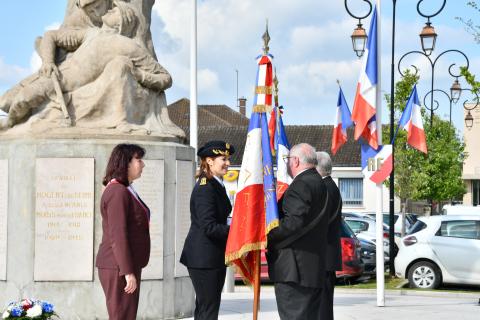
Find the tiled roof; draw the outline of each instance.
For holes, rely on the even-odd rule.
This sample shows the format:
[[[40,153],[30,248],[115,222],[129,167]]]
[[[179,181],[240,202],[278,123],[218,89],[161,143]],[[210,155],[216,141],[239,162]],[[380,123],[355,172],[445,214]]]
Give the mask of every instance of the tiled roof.
[[[235,154],[231,157],[231,162],[232,166],[240,166],[242,160],[248,127],[249,119],[225,105],[199,105],[198,112],[199,125],[198,132],[198,145],[200,146],[210,140],[223,140],[233,145],[236,150]],[[293,145],[304,142],[308,143],[315,147],[317,151],[326,151],[330,153],[332,133],[333,129],[333,125],[293,125],[285,127],[286,132],[290,145]],[[359,143],[355,142],[353,138],[353,129],[348,129],[348,142],[343,145],[336,155],[332,157],[334,166],[343,167],[359,167],[361,164]],[[185,143],[189,144],[189,99],[181,99],[168,106],[169,114],[171,120],[185,131],[186,135]]]
[[[231,125],[240,126],[244,125],[248,126],[249,119],[245,116],[225,105],[198,105],[198,123],[200,127],[205,126],[227,126]],[[183,128],[189,126],[190,107],[190,103],[189,99],[183,98],[173,103],[168,106],[169,117],[174,123]]]

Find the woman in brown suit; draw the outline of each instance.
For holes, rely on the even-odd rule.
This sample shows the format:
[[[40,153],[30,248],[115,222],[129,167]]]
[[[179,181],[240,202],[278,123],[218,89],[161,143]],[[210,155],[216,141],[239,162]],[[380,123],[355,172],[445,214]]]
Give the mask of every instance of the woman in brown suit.
[[[128,144],[119,144],[113,150],[108,163],[103,183],[106,187],[101,198],[101,207],[103,236],[96,259],[96,265],[98,269],[99,278],[106,297],[106,303],[110,320],[132,320],[136,319],[139,298],[141,275],[141,269],[147,265],[150,253],[150,244],[149,225],[150,211],[132,187],[131,183],[141,175],[144,164],[142,159],[145,153],[144,149],[138,145]]]

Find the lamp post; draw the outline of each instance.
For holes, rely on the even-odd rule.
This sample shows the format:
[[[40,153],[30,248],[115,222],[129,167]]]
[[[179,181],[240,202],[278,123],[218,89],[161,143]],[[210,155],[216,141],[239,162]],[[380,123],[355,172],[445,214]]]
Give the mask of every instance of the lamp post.
[[[468,107],[468,100],[463,101],[463,105],[464,109],[468,111],[466,116],[465,119],[465,124],[467,128],[467,129],[471,129],[473,127],[473,123],[474,119],[471,113],[471,111],[475,109],[479,106],[480,106],[480,102],[479,97],[477,93],[469,89],[465,89],[463,90],[468,90],[473,93],[474,93],[476,97],[475,100],[475,105],[472,107]]]
[[[433,118],[435,107],[433,107],[434,95],[435,89],[434,91],[435,67],[437,62],[439,58],[448,53],[457,53],[464,57],[466,61],[466,66],[467,70],[469,66],[469,60],[467,56],[461,51],[456,49],[452,49],[441,52],[433,61],[431,56],[423,51],[418,51],[416,50],[405,53],[399,60],[398,65],[398,70],[401,75],[404,76],[404,73],[401,68],[401,64],[404,58],[410,55],[415,54],[419,54],[427,58],[430,64],[431,68],[431,96],[430,103],[429,107],[425,106],[430,112],[430,126],[434,125],[433,124]],[[456,78],[452,86],[451,90],[452,96],[450,98],[455,98],[457,102],[460,97],[460,94],[462,90],[458,81],[458,77],[462,75],[453,73],[452,68],[457,64],[453,63],[448,69],[448,71],[452,77]],[[418,69],[415,65],[411,65],[415,70],[415,74],[418,74]]]
[[[476,96],[474,100],[476,103],[473,107],[468,107],[468,99],[463,102],[464,109],[469,110],[465,119],[467,128],[471,128],[473,125],[473,118],[470,111],[474,109],[479,105],[480,105],[479,98],[478,94],[471,89],[466,88],[462,89],[463,88],[452,90],[452,87],[450,96],[446,91],[439,89],[430,90],[424,97],[423,101],[425,108],[429,110],[433,107],[433,110],[437,110],[440,105],[437,100],[434,100],[435,106],[430,105],[428,108],[426,102],[428,96],[433,94],[433,92],[437,92],[442,93],[446,96],[449,102],[449,118],[450,126],[452,123],[452,105],[458,102],[460,95],[462,91],[468,91]],[[458,80],[455,80],[454,84],[458,82],[458,87],[459,85]],[[471,117],[471,126],[467,126],[470,122]],[[467,117],[469,122],[467,124]]]
[[[394,142],[394,116],[395,112],[394,108],[395,64],[395,43],[396,9],[396,0],[392,0],[392,23],[391,46],[391,79],[390,102],[390,140],[393,146]],[[417,4],[417,12],[423,17],[427,18],[426,26],[422,30],[420,34],[422,49],[431,54],[435,47],[436,39],[437,35],[431,23],[430,19],[439,14],[444,8],[446,4],[446,0],[443,0],[442,4],[439,10],[430,15],[424,14],[421,9],[420,6],[424,0],[419,0]],[[394,265],[394,166],[390,175],[389,184],[389,254],[390,258],[389,263],[389,272],[391,276],[395,276]],[[359,20],[358,28],[361,24],[361,20],[369,16],[372,11],[372,5],[371,0],[361,0],[370,6],[368,12],[365,16],[356,16],[348,9],[348,0],[344,0],[346,10],[351,17]],[[360,46],[356,45],[355,40],[359,43],[360,37],[353,37],[356,35],[355,30],[352,36],[352,42],[355,53],[360,57],[363,55],[363,51],[359,50]],[[394,161],[394,149],[392,146],[392,161]]]

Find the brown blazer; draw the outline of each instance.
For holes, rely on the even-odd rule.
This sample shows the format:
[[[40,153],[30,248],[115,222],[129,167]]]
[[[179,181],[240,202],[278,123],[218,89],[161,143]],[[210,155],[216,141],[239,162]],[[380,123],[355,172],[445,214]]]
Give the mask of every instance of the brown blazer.
[[[104,191],[101,200],[102,227],[103,233],[102,241],[100,245],[96,260],[96,265],[98,268],[119,269],[119,276],[137,272],[147,265],[149,260],[150,252],[149,217],[149,209],[144,203],[137,200],[123,184],[117,183],[110,183]]]

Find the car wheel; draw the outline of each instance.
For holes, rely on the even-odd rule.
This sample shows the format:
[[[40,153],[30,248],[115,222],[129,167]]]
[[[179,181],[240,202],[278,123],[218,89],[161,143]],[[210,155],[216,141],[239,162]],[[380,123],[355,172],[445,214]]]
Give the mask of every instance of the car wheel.
[[[441,281],[441,275],[440,271],[436,265],[430,262],[425,261],[421,261],[414,264],[409,270],[408,276],[409,284],[411,288],[429,289],[436,289],[440,285]]]

